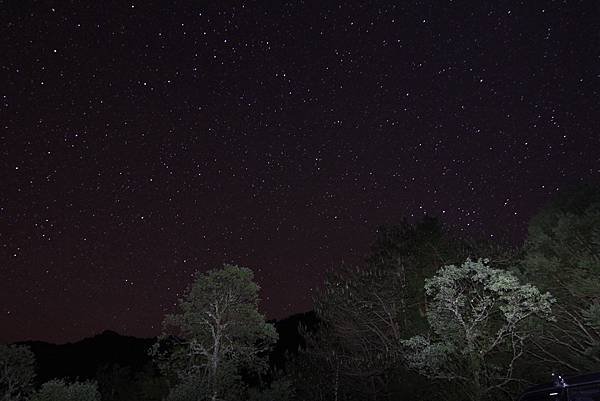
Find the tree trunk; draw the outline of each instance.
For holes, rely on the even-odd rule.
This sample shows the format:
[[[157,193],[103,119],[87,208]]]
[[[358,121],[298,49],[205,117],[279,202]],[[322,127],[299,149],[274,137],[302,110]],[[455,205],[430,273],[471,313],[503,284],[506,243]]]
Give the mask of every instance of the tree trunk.
[[[212,393],[211,400],[216,401],[218,396],[217,379],[217,374],[219,359],[220,337],[220,332],[216,332],[218,333],[214,339],[214,345],[212,359],[212,375],[211,379],[212,383]]]
[[[471,356],[471,365],[473,381],[472,386],[472,401],[481,401],[483,397],[483,392],[480,375],[481,371],[481,362],[476,354],[475,356]]]
[[[336,369],[335,373],[334,390],[334,401],[338,401],[338,397],[339,381],[339,363],[336,358]]]
[[[217,385],[217,376],[218,360],[218,356],[217,355],[213,355],[211,380],[212,392],[211,400],[216,401],[217,399],[218,392]]]
[[[406,300],[407,296],[406,291],[407,286],[406,279],[406,274],[405,267],[400,258],[398,260],[399,267],[400,265],[399,273],[401,285],[400,310],[401,308],[402,324],[403,324],[402,331],[406,331],[408,324],[407,319]]]

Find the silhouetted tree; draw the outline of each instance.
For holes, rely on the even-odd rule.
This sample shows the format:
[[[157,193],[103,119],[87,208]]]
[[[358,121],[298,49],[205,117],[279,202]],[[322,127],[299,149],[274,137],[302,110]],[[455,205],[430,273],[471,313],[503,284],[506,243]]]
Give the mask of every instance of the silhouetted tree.
[[[262,389],[250,389],[247,400],[250,401],[287,401],[292,399],[294,395],[293,384],[291,378],[281,377],[283,378],[278,378],[272,381],[269,386]]]
[[[551,292],[558,299],[555,309],[556,321],[550,324],[536,342],[537,346],[532,354],[544,363],[547,370],[556,369],[564,371],[590,371],[600,369],[600,191],[596,189],[580,189],[565,195],[551,202],[531,220],[524,250],[523,266],[526,276],[540,287]]]
[[[18,401],[26,399],[32,390],[33,382],[35,375],[35,358],[33,353],[26,346],[10,345],[0,344],[0,401]]]
[[[346,267],[329,273],[323,289],[315,297],[315,308],[321,322],[317,336],[310,344],[307,351],[313,354],[309,360],[321,359],[321,365],[329,367],[330,385],[333,399],[341,397],[341,388],[355,394],[362,392],[362,398],[378,399],[393,396],[392,387],[401,388],[402,393],[416,381],[414,375],[405,371],[400,361],[402,339],[423,331],[427,326],[425,318],[426,300],[423,287],[425,278],[432,275],[442,265],[462,260],[469,254],[470,248],[449,234],[436,219],[426,217],[414,224],[404,222],[399,225],[380,228],[370,254],[363,266],[352,268]]]
[[[96,374],[99,389],[103,401],[116,401],[133,399],[135,394],[135,388],[133,385],[132,373],[131,368],[117,364],[109,364],[101,367]]]
[[[147,401],[160,401],[167,395],[169,390],[167,378],[160,374],[160,373],[154,364],[151,362],[145,365],[142,370],[135,372],[133,380],[133,385],[135,388],[136,399]]]

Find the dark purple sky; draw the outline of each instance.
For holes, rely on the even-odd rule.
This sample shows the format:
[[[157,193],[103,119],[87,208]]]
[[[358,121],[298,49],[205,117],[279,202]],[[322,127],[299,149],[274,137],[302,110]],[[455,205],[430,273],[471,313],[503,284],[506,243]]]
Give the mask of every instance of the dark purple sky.
[[[600,175],[600,42],[598,1],[542,2],[379,2],[369,8],[360,2],[248,2],[230,7],[195,1],[105,1],[93,2],[1,1],[0,250],[0,341],[35,339],[64,342],[109,329],[136,336],[157,335],[161,319],[189,283],[191,273],[231,262],[252,268],[262,288],[262,308],[271,318],[311,309],[311,290],[321,282],[324,270],[345,263],[359,263],[380,224],[429,213],[470,234],[522,239],[526,221],[547,199],[570,184],[598,182]]]

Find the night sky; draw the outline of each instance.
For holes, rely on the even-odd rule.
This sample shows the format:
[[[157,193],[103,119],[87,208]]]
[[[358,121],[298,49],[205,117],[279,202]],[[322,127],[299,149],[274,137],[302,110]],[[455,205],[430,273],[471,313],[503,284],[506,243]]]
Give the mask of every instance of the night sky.
[[[597,1],[385,2],[245,2],[234,6],[196,1],[36,1],[0,1],[0,108],[0,341],[36,339],[58,342],[72,341],[109,329],[128,335],[147,336],[159,334],[161,321],[191,281],[191,274],[229,262],[252,268],[262,289],[262,310],[272,319],[311,309],[311,296],[328,268],[361,262],[379,226],[430,214],[468,235],[522,241],[528,219],[544,202],[571,185],[598,183],[600,176],[600,9]]]

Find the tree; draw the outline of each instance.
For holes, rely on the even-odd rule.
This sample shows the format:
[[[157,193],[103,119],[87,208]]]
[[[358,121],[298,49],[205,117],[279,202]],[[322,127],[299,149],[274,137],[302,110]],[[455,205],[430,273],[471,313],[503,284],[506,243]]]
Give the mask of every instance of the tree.
[[[144,365],[143,369],[136,372],[134,376],[134,380],[133,385],[136,390],[134,399],[138,399],[148,401],[158,401],[163,400],[168,393],[168,383],[165,377],[161,375],[154,363],[151,362]],[[129,401],[132,398],[128,398]]]
[[[402,351],[401,340],[423,331],[428,326],[424,315],[426,302],[423,286],[426,277],[430,276],[442,265],[462,260],[469,255],[470,250],[465,243],[456,239],[434,218],[426,217],[414,224],[406,223],[380,228],[370,253],[362,267],[345,268],[329,273],[323,289],[315,297],[315,309],[321,322],[318,333],[309,340],[307,352],[312,354],[305,361],[330,370],[327,375],[332,399],[341,399],[345,396],[344,391],[355,395],[362,392],[361,399],[380,399],[385,394],[393,398],[392,387],[396,386],[403,393],[416,382],[413,374],[406,372],[400,361]]]
[[[131,399],[136,389],[132,384],[133,380],[132,379],[133,374],[130,367],[117,364],[107,364],[98,369],[96,374],[96,378],[98,381],[99,390],[103,401],[116,401],[126,399]]]
[[[34,368],[35,360],[34,354],[25,346],[0,344],[0,401],[17,401],[26,399],[28,394],[32,391],[33,380],[35,376],[35,372]]]
[[[596,370],[600,369],[600,192],[596,189],[580,189],[554,200],[546,206],[531,220],[524,249],[523,268],[525,276],[541,288],[551,291],[558,301],[555,309],[556,321],[549,324],[547,328],[536,340],[536,347],[531,353],[551,369],[557,369],[575,372]]]
[[[204,274],[199,273],[185,297],[180,301],[178,313],[165,317],[165,336],[171,328],[176,336],[170,337],[171,345],[169,353],[163,351],[159,342],[155,348],[155,355],[161,359],[168,371],[175,374],[179,386],[172,391],[171,399],[183,399],[191,392],[195,394],[193,399],[198,400],[204,397],[213,401],[229,398],[241,384],[240,375],[243,370],[261,372],[266,366],[266,353],[277,340],[277,334],[273,325],[266,323],[264,317],[258,310],[258,285],[253,282],[253,273],[249,269],[225,264],[221,269],[210,271]]]
[[[168,394],[168,384],[163,376],[160,375],[154,363],[151,361],[135,369],[130,366],[122,366],[117,363],[104,364],[96,371],[96,378],[100,394],[103,401],[126,401],[140,399],[147,401],[157,400],[161,400]]]
[[[402,342],[406,348],[405,361],[409,367],[432,379],[443,379],[462,383],[463,395],[469,399],[475,401],[491,398],[494,390],[509,393],[508,388],[516,381],[514,376],[515,364],[523,355],[532,333],[532,320],[538,319],[551,320],[551,307],[554,301],[550,294],[540,292],[535,286],[521,283],[512,273],[490,267],[487,260],[468,260],[461,265],[450,265],[442,267],[433,278],[426,280],[425,290],[429,300],[426,316],[432,333],[427,337],[418,335]]]
[[[405,334],[418,333],[426,326],[424,315],[426,301],[423,286],[425,278],[432,276],[439,267],[447,264],[456,263],[471,255],[474,251],[473,246],[453,236],[436,218],[425,216],[414,224],[404,221],[400,224],[378,228],[376,239],[366,260],[366,269],[369,275],[377,277],[389,288],[390,286],[395,298],[393,302],[398,310],[398,330]]]
[[[52,380],[43,384],[40,390],[33,395],[30,401],[100,401],[101,397],[95,382],[75,382],[70,384],[65,382],[62,380]]]
[[[268,387],[259,390],[253,389],[249,392],[248,401],[287,401],[293,398],[294,393],[292,381],[288,378],[282,377],[284,378],[278,378],[272,381]]]

